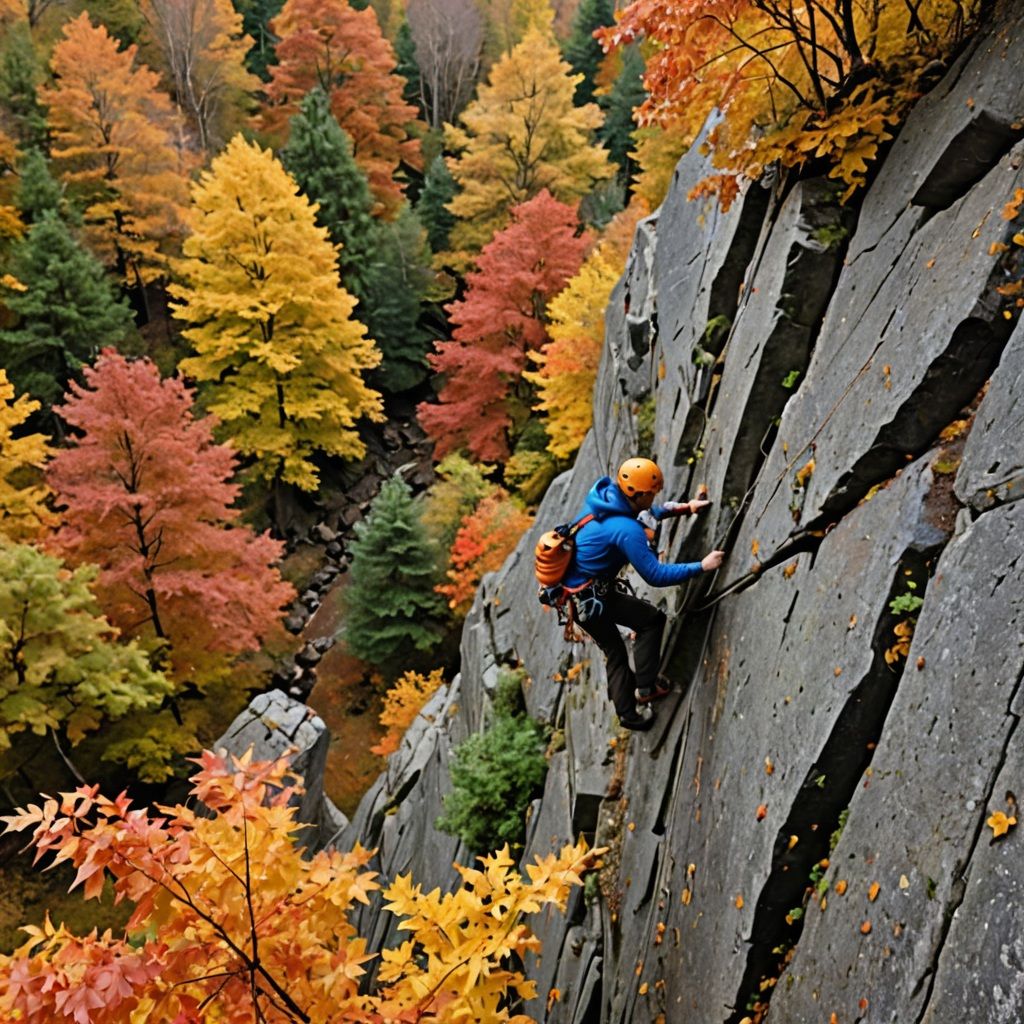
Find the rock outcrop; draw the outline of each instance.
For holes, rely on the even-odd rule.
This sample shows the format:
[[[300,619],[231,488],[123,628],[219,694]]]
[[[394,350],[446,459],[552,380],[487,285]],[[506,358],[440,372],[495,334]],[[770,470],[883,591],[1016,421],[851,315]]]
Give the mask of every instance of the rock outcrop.
[[[828,179],[750,188],[728,213],[685,196],[708,169],[696,149],[682,159],[664,207],[639,225],[629,265],[606,310],[607,343],[595,392],[594,425],[572,471],[555,481],[538,512],[537,525],[499,572],[484,579],[463,634],[461,676],[436,695],[338,841],[379,847],[377,867],[387,876],[409,871],[427,888],[455,883],[451,863],[467,854],[436,829],[452,747],[483,724],[498,665],[521,662],[529,672],[528,711],[566,735],[530,821],[524,858],[546,853],[584,831],[609,848],[598,900],[576,894],[566,916],[550,915],[535,923],[544,951],[528,966],[539,995],[524,1011],[551,1024],[733,1024],[765,1018],[791,1024],[1006,1022],[1024,1019],[1024,834],[1013,830],[996,842],[985,821],[997,810],[1012,816],[1024,782],[1020,723],[1024,646],[1024,339],[1021,311],[999,288],[1024,277],[1023,215],[1003,216],[1024,178],[1024,12],[1012,11],[978,39],[910,116],[858,211],[843,207]],[[655,403],[653,448],[674,498],[708,485],[714,508],[696,524],[676,520],[662,538],[663,558],[689,561],[722,544],[729,558],[717,577],[650,594],[672,617],[664,660],[679,689],[664,701],[654,731],[627,737],[616,731],[599,654],[589,645],[566,646],[552,617],[533,600],[532,549],[539,531],[574,514],[591,483],[638,447],[637,413]],[[378,902],[363,910],[359,928],[376,944],[396,934]]]

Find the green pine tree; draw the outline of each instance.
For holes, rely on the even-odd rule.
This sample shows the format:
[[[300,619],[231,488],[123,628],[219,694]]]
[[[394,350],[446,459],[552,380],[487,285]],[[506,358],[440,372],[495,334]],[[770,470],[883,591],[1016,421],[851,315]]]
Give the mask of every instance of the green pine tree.
[[[339,267],[343,284],[363,308],[368,294],[369,267],[375,258],[377,246],[377,221],[371,214],[373,200],[366,177],[354,160],[350,138],[331,113],[327,94],[318,86],[304,97],[298,113],[290,120],[289,141],[280,153],[281,161],[310,201],[319,204],[315,221],[327,230],[332,242],[340,246]],[[365,323],[360,309],[355,317]]]
[[[46,406],[52,406],[63,395],[69,381],[77,376],[81,367],[105,346],[115,346],[133,332],[132,315],[126,303],[115,295],[101,264],[75,240],[67,225],[52,211],[44,213],[14,249],[8,270],[19,286],[3,289],[3,302],[18,319],[13,327],[0,331],[0,365],[4,365],[19,394],[27,392]]]
[[[372,217],[373,199],[366,177],[353,158],[351,141],[330,111],[328,97],[317,87],[304,98],[299,111],[291,120],[289,141],[280,154],[284,165],[310,200],[318,204],[317,223],[327,230],[333,242],[340,245],[339,266],[342,282],[358,302],[354,317],[364,324],[382,353],[382,364],[373,374],[374,383],[391,393],[406,389],[422,381],[427,374],[426,354],[431,337],[417,324],[433,277],[429,271],[430,254],[423,229],[413,212],[406,204],[395,221],[387,223]]]
[[[367,519],[356,527],[357,536],[352,546],[352,558],[344,630],[345,641],[354,655],[390,675],[409,667],[416,653],[432,649],[441,638],[445,603],[435,591],[437,556],[421,522],[419,505],[405,482],[397,476],[385,482],[372,505]]]
[[[6,27],[0,47],[0,107],[7,113],[17,142],[23,147],[47,147],[47,126],[45,110],[39,102],[37,89],[45,76],[27,22]]]
[[[18,161],[18,186],[16,196],[16,204],[26,224],[38,223],[48,211],[66,217],[70,210],[64,200],[62,187],[50,172],[48,161],[39,148],[32,148],[23,152]]]
[[[455,195],[457,190],[457,185],[442,155],[438,155],[429,166],[421,193],[416,207],[416,211],[426,231],[431,250],[436,253],[446,251],[449,245],[449,234],[455,222],[455,217],[446,207]]]
[[[422,106],[420,72],[416,57],[416,48],[408,20],[403,18],[395,39],[396,73],[402,76],[406,82],[402,95],[404,100],[420,109],[420,116],[427,120],[426,114]]]
[[[428,372],[426,354],[433,338],[419,323],[434,278],[429,268],[431,255],[425,230],[410,206],[405,202],[396,221],[378,225],[376,258],[369,266],[367,295],[362,314],[371,336],[375,338],[382,353],[382,363],[372,374],[372,378],[382,390],[393,393],[409,389],[424,380]]]
[[[572,31],[564,46],[564,58],[571,66],[574,73],[583,74],[584,78],[576,87],[573,102],[578,106],[599,101],[595,94],[595,80],[604,55],[601,45],[593,36],[594,30],[614,24],[614,0],[582,0],[574,15]]]
[[[635,144],[632,137],[635,126],[632,111],[644,101],[646,94],[642,80],[644,61],[638,44],[632,44],[622,50],[622,68],[608,95],[599,98],[599,104],[605,112],[605,122],[596,134],[609,152],[611,160],[619,167],[618,179],[621,185],[627,188],[636,170],[636,163],[629,155]]]
[[[245,62],[247,70],[265,82],[270,80],[269,67],[277,63],[275,52],[276,40],[268,24],[282,9],[284,0],[234,0],[234,7],[242,15],[244,32],[254,43],[246,55]]]

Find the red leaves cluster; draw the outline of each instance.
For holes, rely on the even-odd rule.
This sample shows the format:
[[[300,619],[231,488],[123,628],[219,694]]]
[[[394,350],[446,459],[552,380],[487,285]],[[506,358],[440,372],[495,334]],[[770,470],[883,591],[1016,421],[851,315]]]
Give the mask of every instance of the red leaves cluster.
[[[163,379],[149,360],[130,361],[109,349],[85,373],[85,386],[73,385],[60,414],[77,433],[76,444],[58,454],[47,467],[48,481],[64,508],[63,522],[52,543],[72,564],[94,563],[102,569],[95,590],[108,618],[126,634],[169,641],[171,673],[180,680],[240,652],[256,649],[278,625],[282,607],[293,598],[293,590],[272,566],[281,555],[282,544],[239,523],[239,511],[232,507],[240,488],[229,481],[236,461],[232,449],[214,442],[210,418],[194,419],[192,394],[179,380]]]
[[[262,128],[273,135],[284,136],[288,119],[296,112],[303,97],[318,84],[327,92],[333,114],[352,140],[354,158],[366,174],[378,205],[378,212],[390,218],[397,214],[402,198],[402,187],[395,172],[401,163],[420,169],[422,157],[418,140],[408,134],[417,119],[417,110],[402,99],[403,79],[395,73],[396,59],[391,45],[382,34],[372,7],[357,11],[345,0],[287,0],[280,14],[270,24],[279,41],[276,48],[277,64],[271,68],[272,79],[266,88],[270,103],[262,115]]]
[[[436,343],[436,354],[428,357],[435,371],[446,376],[437,404],[422,403],[417,409],[421,424],[435,442],[435,458],[463,448],[482,462],[507,458],[509,434],[516,408],[512,389],[522,376],[527,350],[538,350],[548,339],[546,305],[579,269],[590,238],[578,234],[575,209],[556,200],[545,190],[512,210],[512,224],[495,235],[478,257],[476,270],[467,275],[466,297],[449,305],[450,320],[456,325],[450,341]]]

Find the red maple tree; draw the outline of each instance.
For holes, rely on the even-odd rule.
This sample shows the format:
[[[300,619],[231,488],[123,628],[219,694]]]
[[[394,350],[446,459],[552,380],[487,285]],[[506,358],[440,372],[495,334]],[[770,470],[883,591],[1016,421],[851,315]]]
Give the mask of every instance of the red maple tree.
[[[417,109],[402,99],[403,79],[395,73],[396,59],[390,43],[382,34],[372,7],[357,11],[345,0],[288,0],[270,26],[280,41],[275,48],[278,63],[270,69],[272,77],[266,88],[269,101],[261,116],[262,129],[281,140],[287,133],[287,120],[296,112],[303,97],[318,84],[328,94],[332,113],[351,138],[355,160],[366,174],[378,207],[375,212],[389,219],[397,215],[402,199],[401,177],[395,173],[401,163],[420,170],[422,162],[419,140],[409,135],[417,120]]]
[[[64,511],[61,526],[51,542],[71,564],[94,563],[101,569],[94,589],[107,617],[127,635],[166,643],[165,667],[174,679],[199,682],[222,669],[239,653],[257,649],[279,626],[282,608],[295,594],[273,565],[281,556],[284,545],[239,523],[239,511],[231,507],[240,489],[230,481],[236,458],[232,448],[213,442],[213,418],[194,418],[192,393],[177,379],[162,379],[150,360],[130,361],[109,348],[85,374],[85,386],[74,384],[58,411],[76,433],[73,446],[59,453],[47,466],[47,479]]]
[[[539,350],[548,339],[546,305],[578,270],[591,239],[579,233],[575,208],[555,200],[546,189],[512,210],[512,223],[493,237],[480,253],[476,270],[467,275],[466,297],[447,306],[454,328],[451,341],[435,343],[436,353],[428,357],[435,371],[446,376],[437,404],[421,403],[417,409],[421,424],[435,442],[435,459],[463,447],[481,461],[502,460],[508,456],[508,434],[518,416],[529,411],[529,402],[511,392],[521,381],[527,350]]]

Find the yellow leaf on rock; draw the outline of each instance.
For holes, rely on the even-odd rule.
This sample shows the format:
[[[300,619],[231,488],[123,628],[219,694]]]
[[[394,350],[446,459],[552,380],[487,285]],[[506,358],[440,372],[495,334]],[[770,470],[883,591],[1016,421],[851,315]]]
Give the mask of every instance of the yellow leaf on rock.
[[[742,895],[737,895],[735,899],[735,905],[737,909],[742,909],[744,905],[744,899]]]
[[[868,892],[868,899],[871,903],[875,901],[880,891],[880,886],[878,882],[873,882],[870,886]]]
[[[996,811],[987,819],[986,824],[993,830],[993,839],[999,838],[1007,834],[1011,827],[1017,825],[1017,819],[1013,816],[1007,816],[1003,811]]]

